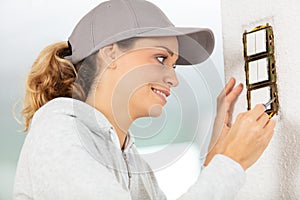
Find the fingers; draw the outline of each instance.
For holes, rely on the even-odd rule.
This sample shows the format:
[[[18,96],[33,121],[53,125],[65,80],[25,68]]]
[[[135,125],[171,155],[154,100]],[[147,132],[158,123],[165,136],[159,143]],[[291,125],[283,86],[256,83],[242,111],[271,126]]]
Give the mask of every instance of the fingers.
[[[257,120],[260,126],[260,127],[264,128],[266,125],[270,120],[270,119],[269,115],[264,112],[258,119],[259,120]]]
[[[231,102],[235,102],[241,93],[243,89],[243,84],[239,83],[241,84],[238,85],[228,93],[226,97],[227,99],[227,101]]]
[[[231,91],[235,84],[235,80],[234,78],[230,78],[230,79],[226,85],[225,86],[221,93],[219,94],[219,98],[223,98],[224,97]]]
[[[235,78],[232,77],[225,86],[225,87],[221,94],[219,95],[223,97],[227,96],[226,97],[227,101],[232,102],[234,102],[238,97],[242,91],[243,89],[243,84],[241,84],[241,83],[234,88],[234,87],[236,83],[236,82]]]
[[[227,95],[233,88],[236,82],[237,81],[233,78],[230,78],[230,79],[226,85],[224,89],[225,94]]]
[[[269,119],[269,120],[264,127],[265,128],[273,130],[275,128],[276,124],[277,123],[273,120]]]
[[[264,108],[263,104],[258,104],[250,111],[249,112],[251,117],[255,119],[255,120],[259,120],[258,119],[261,115],[265,113],[265,106]]]
[[[274,129],[275,125],[276,124],[274,120],[270,120],[269,114],[265,113],[265,107],[261,104],[257,104],[252,110],[242,113],[241,113],[238,115],[237,116],[236,121],[247,120],[247,124],[252,126],[252,125],[256,124],[257,128],[260,129],[265,129],[266,132],[266,129]]]
[[[236,85],[236,80],[234,78],[230,78],[230,79],[218,97],[219,101],[224,100],[225,96],[227,101],[231,102],[235,101],[242,91],[243,89],[243,84],[241,83],[237,86],[234,89],[235,83]]]
[[[263,136],[266,143],[268,145],[270,141],[274,134],[274,130],[276,123],[274,120],[269,120],[265,127],[263,128],[266,130]]]

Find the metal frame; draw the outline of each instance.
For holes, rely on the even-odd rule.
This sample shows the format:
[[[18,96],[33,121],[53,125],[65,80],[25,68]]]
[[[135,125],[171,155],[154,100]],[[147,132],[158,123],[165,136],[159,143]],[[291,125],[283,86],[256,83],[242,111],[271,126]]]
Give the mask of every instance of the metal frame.
[[[251,108],[251,91],[267,87],[271,88],[270,89],[270,99],[275,98],[275,101],[271,105],[271,109],[266,110],[266,113],[270,115],[270,118],[277,114],[278,114],[279,104],[278,97],[278,93],[276,81],[277,81],[276,69],[276,65],[274,51],[274,38],[273,31],[272,27],[268,24],[264,26],[259,26],[255,28],[249,32],[245,31],[243,35],[244,54],[245,66],[246,81],[247,91],[247,97],[248,105],[247,109],[250,110]],[[250,84],[249,79],[249,63],[252,62],[257,61],[261,59],[265,59],[266,57],[268,60],[268,64],[267,68],[268,72],[268,79],[263,81]],[[266,51],[262,52],[252,55],[247,55],[247,35],[256,32],[261,31],[266,29],[266,39],[265,43],[266,47]]]

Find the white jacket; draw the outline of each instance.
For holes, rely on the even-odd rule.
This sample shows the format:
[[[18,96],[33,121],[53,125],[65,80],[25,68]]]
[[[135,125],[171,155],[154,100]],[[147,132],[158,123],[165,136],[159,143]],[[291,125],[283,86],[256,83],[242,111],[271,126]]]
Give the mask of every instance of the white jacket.
[[[130,131],[125,150],[122,152],[116,140],[116,134],[113,127],[103,114],[94,108],[83,102],[69,98],[56,98],[43,106],[34,115],[29,132],[23,145],[17,168],[13,195],[15,200],[25,200],[29,199],[44,200],[90,200],[111,199],[120,200],[167,199],[159,187],[152,171],[148,164],[141,158],[136,149],[133,138]],[[179,199],[223,200],[233,199],[245,180],[245,172],[238,163],[222,155],[217,155],[200,174],[195,184],[183,195]],[[173,179],[176,181],[176,174]]]

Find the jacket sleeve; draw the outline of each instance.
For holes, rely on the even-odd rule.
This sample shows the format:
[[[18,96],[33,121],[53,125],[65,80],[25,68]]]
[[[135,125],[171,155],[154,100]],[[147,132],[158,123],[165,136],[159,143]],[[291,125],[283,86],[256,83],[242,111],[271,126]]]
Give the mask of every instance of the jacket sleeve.
[[[82,146],[79,139],[74,132],[75,130],[71,128],[73,122],[71,117],[55,116],[55,120],[53,117],[47,117],[45,120],[41,119],[32,126],[31,130],[28,134],[22,149],[22,153],[17,168],[17,175],[15,179],[14,196],[14,200],[36,199],[51,200],[55,199],[58,200],[80,200],[87,199],[91,200],[110,199],[131,200],[130,193],[121,186],[105,166],[96,161]],[[27,192],[24,188],[28,188]]]
[[[240,165],[240,164],[229,158],[223,155],[219,154],[213,158],[208,166],[203,169],[194,185],[190,187],[188,191],[179,198],[179,200],[233,200],[240,189],[245,182],[246,176],[244,169]]]

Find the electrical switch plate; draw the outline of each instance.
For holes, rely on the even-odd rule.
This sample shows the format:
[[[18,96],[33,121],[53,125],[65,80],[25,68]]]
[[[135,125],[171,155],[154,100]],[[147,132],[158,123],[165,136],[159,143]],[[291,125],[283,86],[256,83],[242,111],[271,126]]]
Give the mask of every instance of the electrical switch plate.
[[[256,54],[262,53],[267,51],[265,43],[266,39],[266,30],[261,30],[263,31],[257,31],[250,33],[246,35],[247,47],[247,54],[248,56],[252,56]]]
[[[278,110],[279,106],[277,86],[276,67],[274,51],[274,39],[273,28],[268,23],[264,26],[259,26],[255,28],[249,32],[245,31],[243,35],[244,55],[246,80],[247,92],[248,110],[252,109],[250,105],[263,104],[267,102],[271,99],[275,98],[275,101],[271,103],[269,107],[266,108],[266,112],[272,117],[274,114],[278,114]]]
[[[261,59],[254,61],[248,63],[249,67],[249,84],[251,84],[259,82],[267,81],[269,80],[269,76],[268,63],[269,62],[268,58],[265,58]]]

